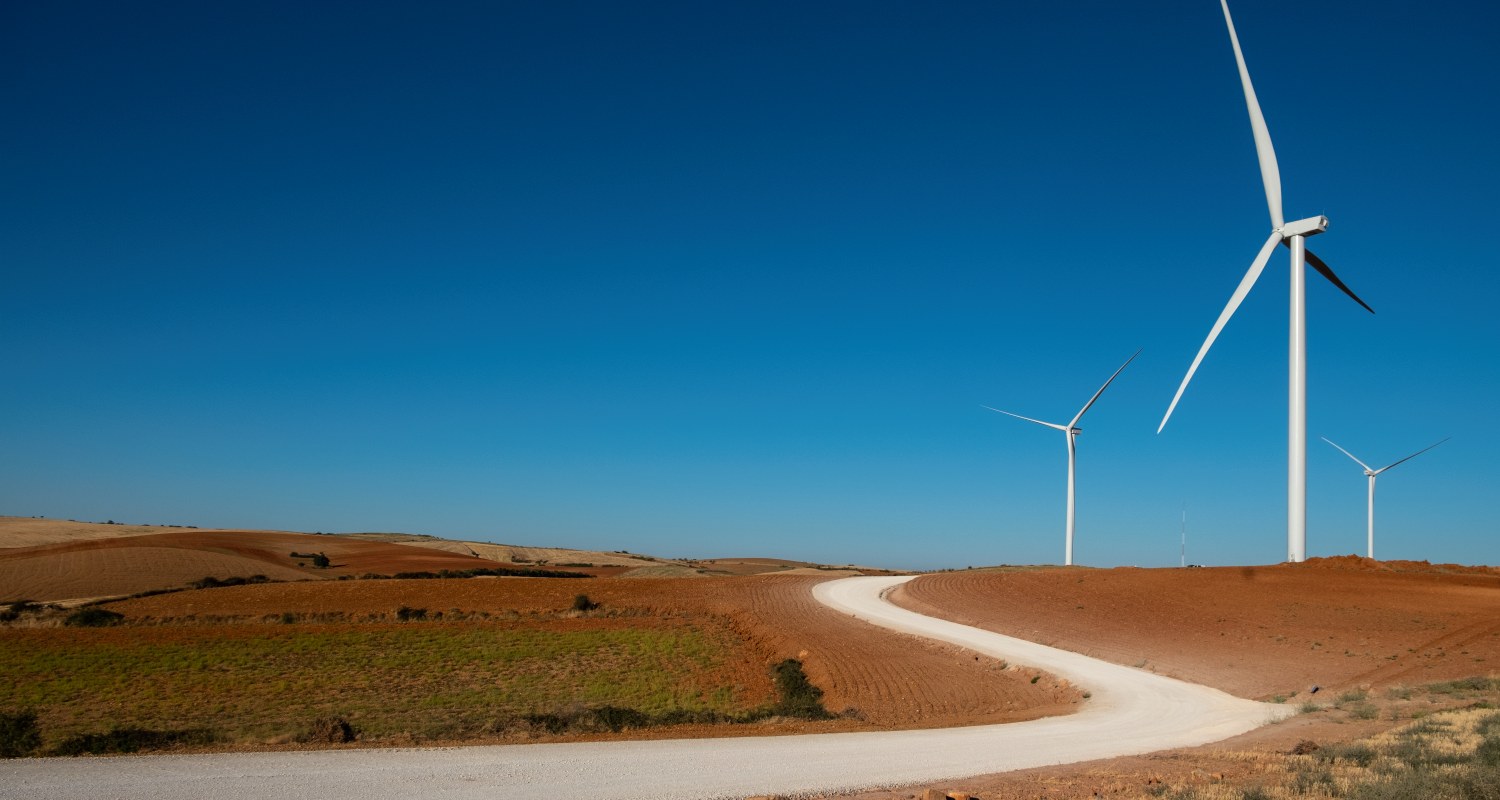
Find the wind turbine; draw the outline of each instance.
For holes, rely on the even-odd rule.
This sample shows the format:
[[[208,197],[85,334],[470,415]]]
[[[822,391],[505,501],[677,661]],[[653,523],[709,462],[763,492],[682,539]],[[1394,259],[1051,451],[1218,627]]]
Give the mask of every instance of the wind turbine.
[[[1072,420],[1066,425],[1045,422],[987,406],[982,407],[1003,414],[1065,432],[1068,456],[1067,500],[1066,513],[1065,565],[1072,565],[1072,557],[1075,522],[1075,473],[1076,451],[1075,439],[1081,431],[1077,424],[1108,386],[1141,351],[1137,350],[1125,363],[1120,366],[1078,412]]]
[[[1364,473],[1368,478],[1368,528],[1367,557],[1374,559],[1373,549],[1374,527],[1373,519],[1374,509],[1374,498],[1376,478],[1379,474],[1432,449],[1447,441],[1449,437],[1395,462],[1379,469],[1373,469],[1347,451],[1326,437],[1321,437],[1325,441],[1353,460],[1364,469]]]
[[[1288,507],[1287,511],[1288,561],[1300,562],[1306,558],[1306,336],[1305,265],[1309,265],[1369,312],[1374,311],[1348,288],[1322,260],[1306,249],[1305,238],[1325,231],[1329,222],[1324,215],[1288,222],[1283,219],[1280,177],[1271,139],[1246,66],[1226,0],[1221,1],[1248,111],[1273,230],[1218,318],[1193,361],[1164,416],[1157,433],[1163,429],[1208,350],[1260,276],[1277,244],[1290,248],[1289,398],[1288,403]]]

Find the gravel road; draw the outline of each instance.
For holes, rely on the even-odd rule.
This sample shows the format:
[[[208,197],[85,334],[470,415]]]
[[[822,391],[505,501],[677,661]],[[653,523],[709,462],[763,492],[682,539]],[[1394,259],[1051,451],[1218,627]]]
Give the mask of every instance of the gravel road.
[[[1291,708],[1240,699],[1212,689],[910,612],[885,602],[882,595],[907,577],[861,577],[826,582],[813,589],[820,602],[874,624],[963,646],[987,655],[1051,672],[1091,692],[1091,699],[1074,715],[1010,724],[931,730],[716,739],[273,753],[0,760],[0,799],[59,800],[66,798],[139,798],[143,800],[185,800],[203,798],[350,798],[404,800],[411,797],[454,799],[536,796],[605,800],[734,798],[760,794],[794,795],[916,783],[1198,745],[1234,736],[1294,712]]]

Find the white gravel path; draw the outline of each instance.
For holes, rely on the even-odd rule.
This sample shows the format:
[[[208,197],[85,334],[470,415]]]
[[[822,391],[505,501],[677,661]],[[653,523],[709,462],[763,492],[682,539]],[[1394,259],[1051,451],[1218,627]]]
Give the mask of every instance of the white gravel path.
[[[910,577],[859,577],[818,584],[813,592],[821,602],[874,624],[959,645],[1016,664],[1044,669],[1092,692],[1077,714],[1019,723],[933,730],[715,739],[275,753],[0,760],[0,798],[47,800],[111,798],[182,800],[205,798],[354,798],[378,800],[521,797],[533,796],[598,800],[735,798],[759,794],[793,795],[925,782],[1204,744],[1233,736],[1292,713],[1290,708],[1240,699],[1212,689],[906,611],[883,601],[884,593]]]

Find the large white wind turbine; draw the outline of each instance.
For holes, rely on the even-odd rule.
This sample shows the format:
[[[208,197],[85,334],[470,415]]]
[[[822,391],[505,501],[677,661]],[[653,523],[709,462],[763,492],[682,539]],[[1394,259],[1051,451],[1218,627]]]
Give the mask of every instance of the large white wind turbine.
[[[1374,498],[1376,478],[1380,474],[1400,464],[1432,449],[1448,440],[1447,438],[1386,466],[1379,469],[1373,469],[1340,446],[1325,437],[1321,437],[1325,441],[1353,460],[1364,469],[1364,473],[1368,478],[1368,494],[1367,557],[1374,559],[1373,547],[1374,531],[1373,515],[1374,511]]]
[[[1306,249],[1305,238],[1323,232],[1329,223],[1326,217],[1319,216],[1288,222],[1283,219],[1279,171],[1267,126],[1258,103],[1238,40],[1226,0],[1221,0],[1248,110],[1273,229],[1205,340],[1187,372],[1159,426],[1158,433],[1163,429],[1200,363],[1228,320],[1240,305],[1259,277],[1278,243],[1288,246],[1291,252],[1290,285],[1288,467],[1288,561],[1302,562],[1306,555],[1306,339],[1305,266],[1309,264],[1353,300],[1373,313],[1372,309],[1351,291],[1322,260]]]
[[[1076,452],[1075,439],[1082,429],[1077,426],[1079,421],[1121,371],[1140,353],[1139,349],[1101,386],[1068,424],[1064,425],[1045,422],[987,406],[981,406],[990,410],[1064,432],[1067,446],[1068,460],[1065,553],[1065,565],[1072,565],[1072,559],[1075,519],[1075,470]]]

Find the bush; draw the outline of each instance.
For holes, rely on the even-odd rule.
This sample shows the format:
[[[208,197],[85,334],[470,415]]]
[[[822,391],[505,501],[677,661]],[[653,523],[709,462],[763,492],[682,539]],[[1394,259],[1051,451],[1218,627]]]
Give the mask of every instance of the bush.
[[[778,715],[815,720],[830,719],[834,716],[822,705],[823,692],[809,681],[804,672],[802,662],[796,659],[786,659],[772,667],[773,680],[779,699],[772,710]]]
[[[58,744],[51,752],[55,755],[73,756],[89,754],[98,755],[113,753],[133,753],[142,750],[162,749],[176,745],[204,745],[213,743],[215,738],[211,731],[200,729],[176,731],[161,731],[138,728],[115,728],[106,733],[89,733],[75,735]]]
[[[189,584],[196,589],[204,589],[265,583],[269,582],[269,578],[261,573],[247,577],[233,576],[222,579],[211,576],[207,576]]]
[[[338,744],[353,742],[356,737],[356,731],[346,719],[339,717],[326,717],[315,720],[300,739],[305,742],[314,742]]]
[[[607,729],[612,732],[618,732],[626,728],[648,727],[654,721],[650,715],[634,709],[606,705],[592,710],[593,719],[599,726]]]
[[[24,711],[12,713],[0,712],[0,758],[17,758],[26,756],[35,751],[41,744],[40,730],[37,724],[37,716],[34,712]]]
[[[124,619],[125,615],[98,607],[86,607],[71,613],[64,621],[65,626],[90,627],[107,627],[120,624]]]
[[[599,604],[591,600],[587,594],[578,594],[574,599],[572,606],[573,610],[582,612],[597,609]]]
[[[406,606],[398,608],[396,614],[398,621],[404,622],[425,620],[427,615],[427,609],[423,608],[413,608]]]

